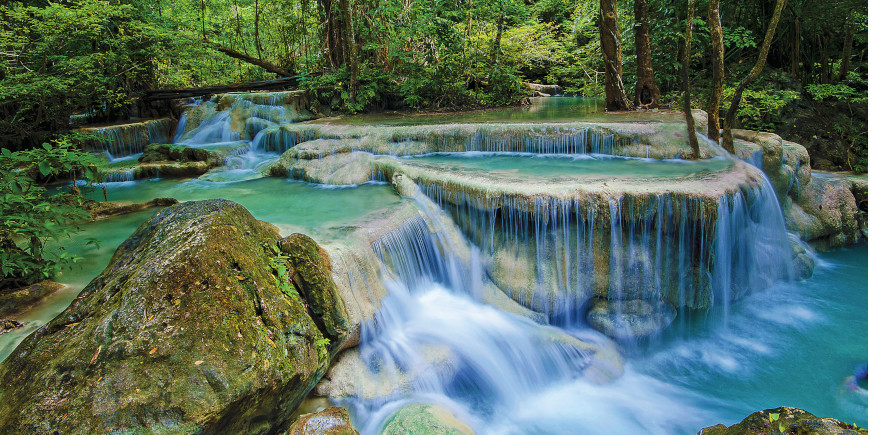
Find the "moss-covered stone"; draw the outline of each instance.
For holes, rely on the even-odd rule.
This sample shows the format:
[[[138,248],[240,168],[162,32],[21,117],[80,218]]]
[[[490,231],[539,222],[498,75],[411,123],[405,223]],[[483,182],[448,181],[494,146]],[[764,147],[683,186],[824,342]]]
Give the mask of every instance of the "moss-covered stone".
[[[384,428],[380,434],[385,435],[469,435],[474,433],[470,427],[457,419],[450,411],[433,405],[419,404],[412,404],[403,407],[387,419]]]
[[[292,279],[297,288],[302,291],[309,308],[314,314],[315,320],[321,322],[325,333],[334,343],[343,343],[347,338],[349,328],[343,302],[331,277],[331,263],[327,253],[309,237],[299,233],[295,233],[279,241],[280,250],[287,255],[294,270]]]
[[[810,413],[800,409],[788,407],[780,407],[756,412],[751,414],[739,423],[727,427],[721,424],[705,428],[699,431],[699,435],[770,435],[787,433],[801,435],[851,435],[868,434],[867,430],[830,418],[820,418]]]
[[[163,144],[151,144],[147,146],[138,160],[141,163],[174,161],[182,163],[184,162],[199,161],[205,162],[209,161],[211,157],[209,152],[205,149],[188,147],[183,145]]]
[[[255,220],[242,206],[224,199],[179,204],[158,212],[119,247],[107,268],[92,281],[63,313],[27,338],[0,366],[0,419],[9,433],[101,433],[118,432],[227,433],[270,433],[287,424],[292,411],[324,373],[330,361],[323,334],[299,297],[281,290],[271,262],[277,255],[278,234],[274,226]]]
[[[346,409],[339,407],[330,407],[318,412],[304,415],[299,418],[289,429],[285,435],[359,435],[358,431],[353,427]]]

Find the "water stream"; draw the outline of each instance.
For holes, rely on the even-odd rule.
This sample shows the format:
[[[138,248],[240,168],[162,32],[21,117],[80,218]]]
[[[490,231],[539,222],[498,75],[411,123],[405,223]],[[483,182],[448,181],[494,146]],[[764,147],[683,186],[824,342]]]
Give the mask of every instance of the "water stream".
[[[346,228],[412,199],[420,214],[372,244],[372,252],[383,264],[380,276],[389,293],[376,316],[364,326],[359,353],[373,377],[404,385],[385,394],[348,396],[334,401],[348,408],[360,433],[377,434],[392,413],[408,403],[439,404],[481,434],[632,433],[688,434],[715,423],[734,423],[755,410],[786,405],[867,427],[867,394],[844,389],[843,381],[867,356],[867,245],[820,254],[813,278],[793,283],[781,212],[769,185],[762,184],[723,196],[713,203],[668,192],[607,200],[594,211],[584,201],[538,197],[531,202],[501,197],[460,197],[440,185],[419,183],[412,198],[400,198],[386,182],[373,182],[350,186],[326,186],[261,176],[260,171],[279,156],[263,148],[262,132],[299,120],[276,108],[280,100],[249,97],[237,99],[223,112],[215,102],[196,105],[208,113],[187,130],[181,125],[175,141],[196,147],[244,141],[241,151],[227,160],[229,165],[192,180],[145,180],[106,184],[110,201],[141,201],[168,196],[182,201],[224,197],[242,203],[256,218],[275,224],[283,234],[305,232],[320,242],[340,242]],[[721,157],[698,162],[589,155],[470,152],[400,157],[403,164],[449,173],[487,174],[489,180],[524,180],[557,181],[635,179],[651,183],[698,178],[730,169],[736,163]],[[90,223],[77,238],[63,243],[67,250],[85,260],[59,279],[69,287],[22,316],[27,328],[0,336],[0,361],[28,334],[59,313],[107,263],[113,251],[152,211]],[[650,340],[616,343],[588,326],[582,315],[592,296],[603,290],[653,295],[679,292],[670,299],[680,304],[674,324]],[[469,122],[569,120],[597,115],[599,102],[555,98],[536,101],[532,108],[424,117],[355,117],[344,121],[359,124],[411,124]],[[532,260],[531,295],[544,297],[542,304],[513,298],[545,315],[538,317],[511,314],[485,302],[484,293],[497,285],[511,294],[493,263],[501,251]],[[100,247],[83,244],[92,235],[102,240]],[[595,284],[595,273],[609,276],[606,284]],[[701,309],[694,299],[703,297],[710,302]]]

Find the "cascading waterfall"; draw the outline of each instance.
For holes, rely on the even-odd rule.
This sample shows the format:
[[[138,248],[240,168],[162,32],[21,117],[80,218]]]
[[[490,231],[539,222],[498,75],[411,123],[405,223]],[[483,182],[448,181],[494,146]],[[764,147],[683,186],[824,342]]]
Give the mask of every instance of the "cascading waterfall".
[[[103,153],[113,158],[121,158],[142,153],[147,145],[153,143],[168,143],[172,122],[169,118],[163,118],[135,123],[108,127],[87,129],[86,132],[101,136],[100,140],[92,142],[88,147],[91,151]]]
[[[675,194],[625,195],[614,198],[591,197],[583,199],[527,198],[508,195],[480,198],[471,193],[449,191],[438,184],[421,185],[422,190],[438,204],[448,210],[461,228],[481,250],[493,279],[523,305],[571,324],[578,323],[584,302],[597,295],[616,300],[664,299],[677,308],[702,309],[727,305],[729,301],[753,291],[769,287],[774,281],[792,279],[790,252],[781,212],[769,182],[722,196],[717,205],[707,198]],[[533,284],[531,290],[522,285],[513,286],[498,276],[517,262],[527,264],[535,279],[522,282]]]

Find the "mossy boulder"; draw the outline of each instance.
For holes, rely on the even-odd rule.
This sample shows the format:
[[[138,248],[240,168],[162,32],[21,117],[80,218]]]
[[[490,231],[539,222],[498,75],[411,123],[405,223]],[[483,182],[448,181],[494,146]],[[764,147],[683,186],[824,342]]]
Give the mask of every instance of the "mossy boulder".
[[[469,435],[474,433],[470,427],[457,419],[451,412],[438,406],[423,404],[410,404],[401,408],[388,418],[381,433],[383,435]]]
[[[820,418],[810,413],[800,409],[788,407],[781,407],[773,409],[768,409],[752,413],[739,423],[727,427],[721,424],[705,428],[699,431],[698,435],[763,435],[786,434],[809,435],[851,435],[868,434],[867,430],[830,418]]]
[[[205,149],[188,147],[183,145],[163,144],[151,144],[147,146],[138,160],[141,163],[164,162],[168,161],[185,162],[201,161],[205,162],[209,161],[211,157],[209,152]]]
[[[331,277],[332,267],[328,254],[316,242],[306,235],[295,233],[279,241],[280,250],[286,255],[295,273],[290,277],[298,290],[302,291],[314,316],[315,321],[319,323],[326,336],[334,342],[339,343],[346,341],[350,328],[343,302]]]
[[[329,365],[330,354],[324,335],[288,279],[295,273],[291,268],[275,267],[286,258],[279,255],[277,229],[255,219],[240,205],[224,199],[181,203],[157,212],[118,248],[107,268],[89,284],[65,311],[30,336],[0,365],[0,419],[9,433],[143,433],[270,433],[288,425],[292,411],[318,381]]]
[[[330,407],[315,413],[302,415],[289,429],[285,435],[359,435],[358,431],[353,427],[348,413],[346,409],[341,407]]]

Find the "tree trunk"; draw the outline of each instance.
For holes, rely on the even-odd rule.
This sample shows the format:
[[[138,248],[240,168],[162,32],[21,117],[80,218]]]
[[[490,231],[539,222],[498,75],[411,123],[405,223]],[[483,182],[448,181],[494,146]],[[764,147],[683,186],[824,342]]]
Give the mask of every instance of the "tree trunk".
[[[257,58],[261,60],[262,59],[261,50],[261,46],[259,32],[259,9],[258,0],[255,0],[255,17],[254,21],[255,41],[255,46],[257,53]]]
[[[504,1],[501,4],[501,9],[498,20],[497,25],[497,33],[493,44],[491,56],[491,60],[493,67],[497,66],[499,61],[499,55],[501,50],[500,46],[504,28],[504,20],[505,16]]]
[[[655,81],[651,60],[650,37],[650,32],[648,14],[648,0],[634,0],[635,26],[635,41],[637,56],[637,83],[635,89],[635,105],[651,108],[655,108],[659,106],[661,96],[660,91]]]
[[[726,115],[725,120],[722,145],[730,153],[734,154],[733,138],[731,131],[735,123],[736,113],[737,109],[742,98],[742,94],[745,89],[761,72],[766,62],[767,56],[786,0],[777,0],[776,6],[772,17],[756,63],[748,75],[741,81],[737,87]]]
[[[800,78],[800,66],[801,44],[801,25],[800,18],[796,16],[794,22],[794,32],[792,45],[791,62],[791,73],[793,77]]]
[[[691,56],[691,46],[693,22],[695,11],[696,0],[688,0],[688,8],[686,29],[685,36],[685,46],[683,60],[682,76],[683,82],[683,110],[685,115],[687,128],[688,138],[692,153],[689,157],[691,159],[700,159],[700,153],[695,126],[694,119],[692,115],[689,79],[689,71]]]
[[[708,20],[713,51],[713,59],[712,72],[713,72],[711,93],[707,108],[708,116],[708,127],[707,135],[709,139],[718,143],[719,139],[720,119],[720,108],[722,100],[722,93],[724,77],[724,51],[723,36],[720,18],[719,0],[710,0],[708,12]]]
[[[253,57],[216,43],[205,40],[205,43],[212,48],[229,56],[242,61],[261,67],[267,71],[283,77],[292,77],[294,74],[280,67],[265,61]]]
[[[627,110],[632,106],[627,97],[622,79],[622,63],[620,42],[621,38],[616,11],[616,0],[600,0],[601,16],[599,27],[602,52],[605,68],[606,111]]]
[[[353,22],[352,5],[352,0],[340,0],[340,5],[343,13],[342,22],[343,28],[342,37],[344,45],[343,49],[344,57],[344,63],[348,69],[349,75],[349,88],[352,102],[356,101],[356,95],[358,86],[359,64],[359,56],[355,39],[355,34]]]
[[[838,81],[841,81],[845,79],[849,69],[854,35],[853,24],[849,23],[846,29],[846,34],[843,48],[839,74],[838,75]]]

